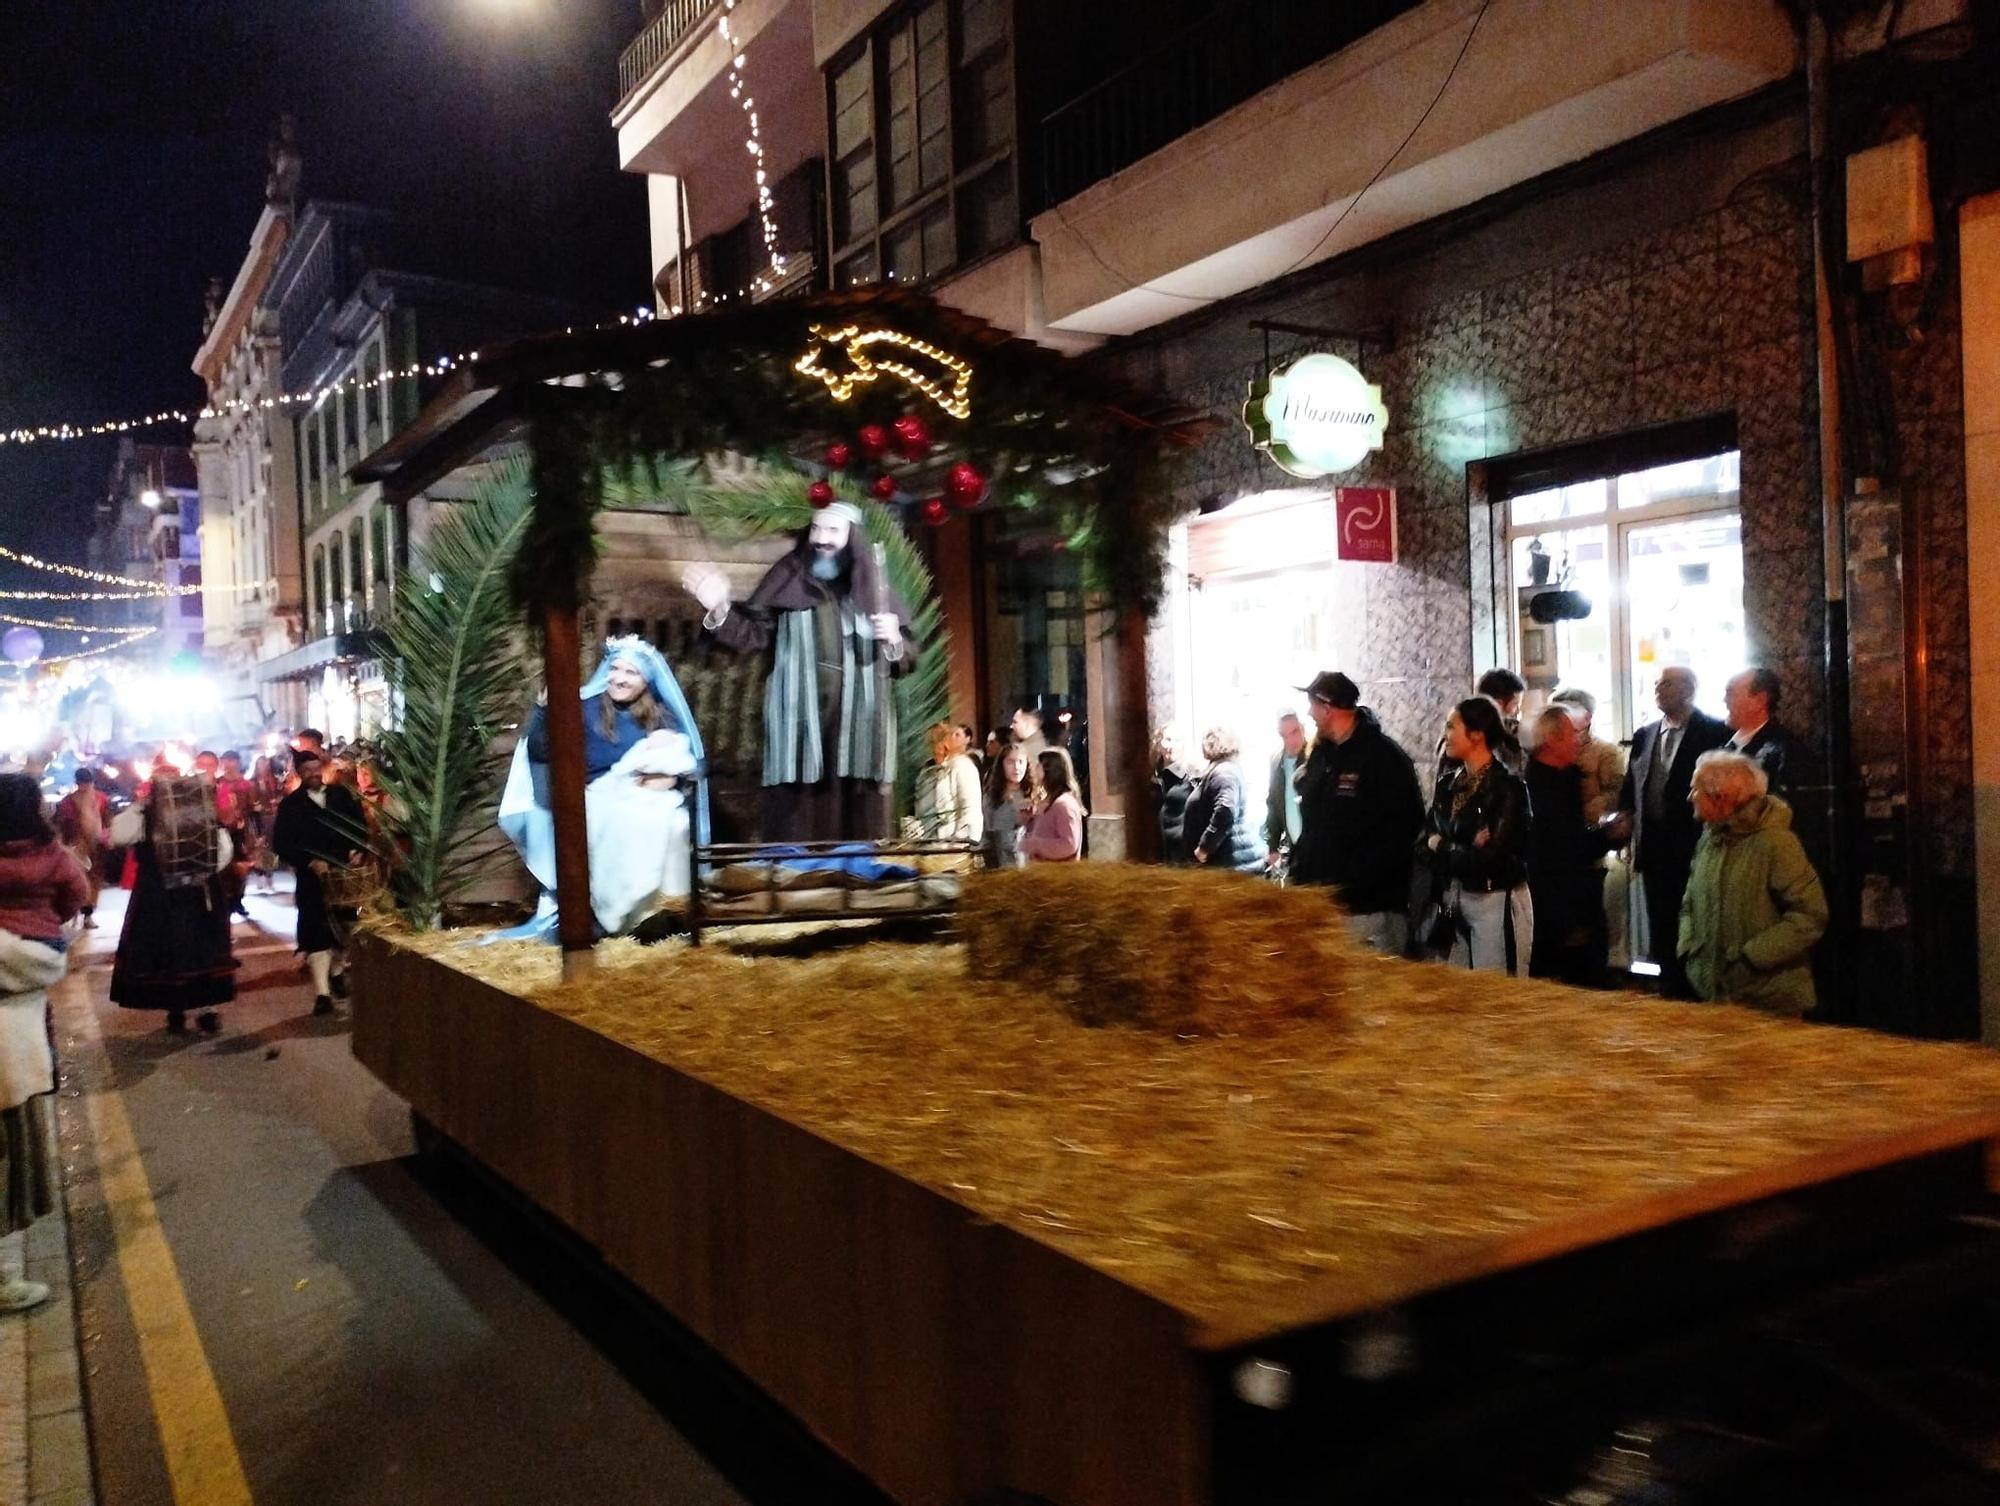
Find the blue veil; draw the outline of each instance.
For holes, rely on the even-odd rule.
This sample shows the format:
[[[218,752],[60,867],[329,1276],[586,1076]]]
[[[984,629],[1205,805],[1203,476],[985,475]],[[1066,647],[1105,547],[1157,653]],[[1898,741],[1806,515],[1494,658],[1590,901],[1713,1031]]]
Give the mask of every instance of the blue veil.
[[[689,703],[663,656],[649,641],[633,636],[607,639],[599,667],[581,689],[584,702],[606,692],[612,667],[622,660],[640,669],[657,699],[674,715],[688,739],[699,777],[692,817],[693,842],[701,846],[709,840],[709,792],[706,779],[705,749]],[[525,735],[517,744],[496,820],[502,831],[517,848],[525,865],[546,892],[555,889],[554,829],[545,767],[528,760]]]

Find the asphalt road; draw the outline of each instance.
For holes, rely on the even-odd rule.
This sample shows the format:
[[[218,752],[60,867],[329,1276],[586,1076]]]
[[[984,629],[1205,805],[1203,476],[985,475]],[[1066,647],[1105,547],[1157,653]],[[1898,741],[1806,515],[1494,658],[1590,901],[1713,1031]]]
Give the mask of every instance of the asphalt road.
[[[109,895],[99,931],[56,1000],[57,1033],[68,1077],[61,1105],[87,1394],[102,1506],[342,1506],[546,1506],[550,1503],[817,1501],[847,1494],[809,1486],[782,1438],[764,1437],[724,1377],[665,1342],[581,1264],[467,1179],[414,1154],[408,1111],[351,1058],[346,1018],[317,1019],[290,941],[290,898],[251,901],[258,924],[236,926],[242,988],[218,1035],[167,1036],[160,1016],[119,1010],[105,998],[119,906]]]

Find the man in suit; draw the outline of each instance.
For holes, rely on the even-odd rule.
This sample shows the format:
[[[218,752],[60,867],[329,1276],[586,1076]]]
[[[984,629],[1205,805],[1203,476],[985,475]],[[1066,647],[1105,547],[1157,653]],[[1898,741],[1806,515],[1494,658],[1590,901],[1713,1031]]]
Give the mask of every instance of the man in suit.
[[[1612,827],[1613,838],[1631,843],[1633,867],[1643,880],[1648,924],[1648,953],[1661,970],[1662,989],[1669,997],[1690,997],[1689,984],[1676,956],[1680,908],[1701,826],[1688,800],[1694,766],[1701,754],[1719,748],[1729,737],[1729,727],[1695,708],[1696,676],[1686,666],[1670,666],[1659,673],[1654,696],[1662,718],[1637,730]]]
[[[1780,681],[1771,670],[1751,667],[1734,676],[1725,686],[1724,699],[1728,725],[1732,734],[1726,746],[1755,760],[1766,773],[1770,793],[1789,799],[1792,786],[1800,779],[1805,757],[1803,744],[1776,720],[1781,693]]]

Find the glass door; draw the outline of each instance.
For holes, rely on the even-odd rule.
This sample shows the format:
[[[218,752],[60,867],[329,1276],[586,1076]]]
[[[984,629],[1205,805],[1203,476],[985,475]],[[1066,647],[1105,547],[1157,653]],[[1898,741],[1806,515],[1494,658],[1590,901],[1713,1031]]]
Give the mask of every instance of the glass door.
[[[1620,529],[1626,590],[1624,603],[1634,727],[1652,718],[1651,687],[1661,670],[1674,666],[1692,668],[1698,680],[1698,700],[1706,709],[1719,709],[1722,687],[1748,660],[1743,608],[1743,572],[1740,513],[1708,513],[1658,522],[1626,522]]]

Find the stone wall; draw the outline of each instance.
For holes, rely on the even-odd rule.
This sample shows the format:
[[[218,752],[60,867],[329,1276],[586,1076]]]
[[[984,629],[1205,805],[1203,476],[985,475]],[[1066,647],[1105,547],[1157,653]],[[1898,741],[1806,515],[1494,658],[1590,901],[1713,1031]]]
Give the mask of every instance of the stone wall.
[[[1811,249],[1801,190],[1799,125],[1781,117],[1661,149],[1654,157],[1540,196],[1454,235],[1338,263],[1330,273],[1200,312],[1109,353],[1128,373],[1224,420],[1191,462],[1181,488],[1188,506],[1299,484],[1254,450],[1239,420],[1247,384],[1264,369],[1264,339],[1248,325],[1257,318],[1354,331],[1392,330],[1388,345],[1273,338],[1273,362],[1317,346],[1348,356],[1382,387],[1391,422],[1383,452],[1343,482],[1394,484],[1399,490],[1400,563],[1367,572],[1367,644],[1348,670],[1395,737],[1418,754],[1433,746],[1449,708],[1506,649],[1493,641],[1488,541],[1489,510],[1468,496],[1469,463],[1721,412],[1735,413],[1741,454],[1746,623],[1752,657],[1781,674],[1787,722],[1818,747],[1825,735],[1824,574],[1818,499]],[[1928,339],[1890,362],[1908,483],[1925,493],[1930,668],[1928,861],[1939,874],[1970,868],[1969,647],[1963,554],[1964,498],[1955,293]],[[1705,686],[1701,703],[1720,713],[1720,686]]]

